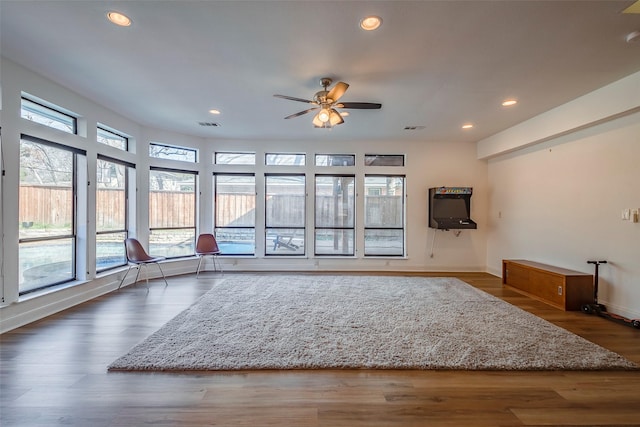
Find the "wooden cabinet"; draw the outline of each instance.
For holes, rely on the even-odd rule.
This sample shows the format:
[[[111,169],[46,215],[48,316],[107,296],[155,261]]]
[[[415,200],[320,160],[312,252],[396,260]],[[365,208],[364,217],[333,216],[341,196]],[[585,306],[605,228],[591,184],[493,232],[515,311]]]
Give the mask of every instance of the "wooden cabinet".
[[[518,292],[564,310],[580,310],[582,305],[593,302],[593,275],[526,260],[503,260],[502,283]]]

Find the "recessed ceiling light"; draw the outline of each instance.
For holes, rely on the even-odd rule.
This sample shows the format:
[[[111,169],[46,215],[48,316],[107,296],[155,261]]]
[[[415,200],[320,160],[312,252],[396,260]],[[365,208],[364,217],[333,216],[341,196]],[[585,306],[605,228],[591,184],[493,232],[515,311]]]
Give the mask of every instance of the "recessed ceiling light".
[[[372,31],[380,27],[382,20],[380,17],[376,16],[367,16],[360,21],[360,27],[364,30],[368,31]]]
[[[208,111],[210,112],[208,113],[216,115],[218,115],[222,113],[218,110],[216,109],[212,109]]]
[[[474,127],[474,125],[470,123],[468,123],[463,125],[462,124],[462,129],[470,129]]]
[[[502,106],[511,106],[516,105],[518,101],[514,99],[508,99],[502,102]]]
[[[131,19],[125,15],[121,13],[113,11],[111,11],[107,13],[107,15],[108,19],[113,23],[117,25],[126,27],[131,25]]]

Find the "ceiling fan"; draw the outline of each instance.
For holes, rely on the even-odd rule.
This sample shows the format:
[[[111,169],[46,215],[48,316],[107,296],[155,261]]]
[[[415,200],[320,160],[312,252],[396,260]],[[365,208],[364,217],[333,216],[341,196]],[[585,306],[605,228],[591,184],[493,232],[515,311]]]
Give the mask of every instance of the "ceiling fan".
[[[316,110],[320,110],[314,117],[312,122],[315,128],[329,128],[344,123],[344,119],[337,109],[380,109],[382,105],[378,103],[358,102],[338,102],[349,87],[348,83],[341,82],[337,82],[331,90],[327,89],[332,83],[332,78],[321,78],[320,83],[323,88],[314,95],[313,100],[309,100],[290,96],[276,94],[275,97],[301,102],[309,103],[315,105],[313,107],[285,117],[285,119],[289,119],[303,115]]]

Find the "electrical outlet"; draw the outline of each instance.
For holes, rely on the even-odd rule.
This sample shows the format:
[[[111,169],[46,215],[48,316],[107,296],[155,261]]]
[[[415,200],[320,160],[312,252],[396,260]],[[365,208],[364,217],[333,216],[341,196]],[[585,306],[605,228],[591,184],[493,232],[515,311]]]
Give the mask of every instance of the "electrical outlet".
[[[631,219],[631,210],[629,209],[624,209],[622,210],[621,219],[623,220],[627,220],[627,221]]]
[[[562,286],[558,286],[558,295],[562,295],[563,294],[563,290]]]

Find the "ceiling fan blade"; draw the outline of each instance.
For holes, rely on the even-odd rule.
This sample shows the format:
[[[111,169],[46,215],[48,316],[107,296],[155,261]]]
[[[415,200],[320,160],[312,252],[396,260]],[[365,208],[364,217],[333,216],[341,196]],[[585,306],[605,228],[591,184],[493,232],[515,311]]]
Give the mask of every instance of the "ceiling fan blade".
[[[337,104],[334,106],[340,108],[357,109],[380,109],[382,105],[379,103],[356,102],[344,102],[342,103]]]
[[[343,82],[338,82],[329,92],[326,97],[334,101],[335,102],[343,96],[347,89],[348,89],[349,85]]]
[[[289,119],[297,117],[308,113],[314,110],[316,110],[320,107],[313,107],[315,108],[311,108],[285,117],[285,119]]]
[[[294,97],[283,95],[275,94],[274,97],[301,102],[309,103],[313,104],[317,104],[315,101]]]
[[[329,124],[330,122],[331,126],[335,126],[344,123],[344,121],[342,117],[339,113],[339,112],[332,108],[330,111]]]

